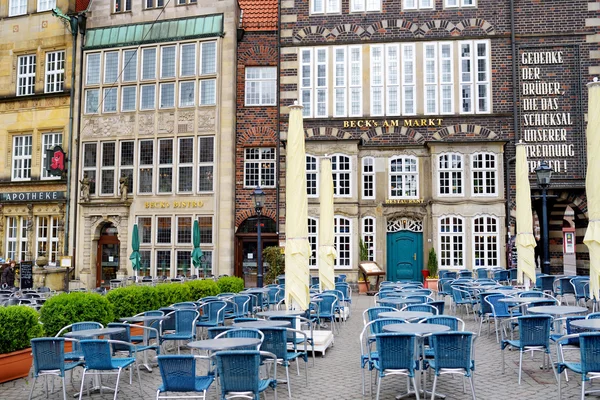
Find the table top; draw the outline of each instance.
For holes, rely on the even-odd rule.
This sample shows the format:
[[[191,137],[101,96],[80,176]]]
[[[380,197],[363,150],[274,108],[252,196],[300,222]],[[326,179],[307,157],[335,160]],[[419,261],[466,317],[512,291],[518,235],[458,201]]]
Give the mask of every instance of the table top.
[[[573,306],[538,306],[536,307],[529,307],[527,311],[531,313],[542,314],[561,315],[583,313],[588,311],[587,307]]]
[[[251,289],[247,289],[239,293],[267,293],[269,292],[269,288],[249,288]]]
[[[68,332],[63,335],[66,337],[94,337],[104,335],[108,335],[123,332],[125,328],[116,327],[114,328],[109,328],[89,329],[85,330],[75,331]]]
[[[136,316],[119,318],[120,321],[136,323],[139,322],[151,321],[160,320],[164,320],[170,318],[170,317],[164,315],[162,316]]]
[[[592,330],[600,330],[600,319],[586,319],[582,320],[575,320],[570,322],[571,326],[573,326],[579,328],[587,329]]]
[[[412,319],[420,319],[435,315],[431,312],[411,311],[388,311],[386,312],[382,312],[378,314],[378,317],[385,318],[400,318],[409,320]]]
[[[527,297],[508,297],[506,298],[499,299],[500,302],[517,304],[526,303],[533,303],[543,301],[547,301],[552,300],[547,298]]]
[[[421,303],[421,301],[417,299],[410,299],[399,297],[385,297],[387,298],[379,299],[378,298],[377,303],[384,304],[412,304]]]
[[[255,314],[262,317],[268,317],[289,316],[299,316],[304,315],[307,313],[305,311],[297,310],[272,310],[268,311],[264,311],[258,312]]]
[[[242,347],[252,346],[256,346],[261,343],[260,339],[252,338],[220,338],[216,339],[210,339],[190,342],[186,345],[191,348],[196,349],[211,351],[217,351],[234,349]]]
[[[275,320],[259,320],[255,321],[250,321],[235,323],[232,325],[236,327],[250,328],[261,329],[259,328],[282,327],[290,327],[291,325],[289,321]]]
[[[422,335],[440,332],[451,330],[449,326],[438,324],[432,324],[424,323],[420,324],[416,323],[406,323],[404,324],[393,324],[387,325],[383,327],[383,331],[387,332],[412,333],[418,335]]]

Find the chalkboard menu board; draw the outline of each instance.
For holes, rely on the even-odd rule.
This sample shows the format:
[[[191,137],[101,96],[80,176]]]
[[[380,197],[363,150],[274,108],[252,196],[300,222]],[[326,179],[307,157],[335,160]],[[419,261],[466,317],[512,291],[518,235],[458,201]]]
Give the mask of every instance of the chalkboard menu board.
[[[31,261],[22,261],[20,264],[20,289],[29,289],[33,288],[33,266]]]

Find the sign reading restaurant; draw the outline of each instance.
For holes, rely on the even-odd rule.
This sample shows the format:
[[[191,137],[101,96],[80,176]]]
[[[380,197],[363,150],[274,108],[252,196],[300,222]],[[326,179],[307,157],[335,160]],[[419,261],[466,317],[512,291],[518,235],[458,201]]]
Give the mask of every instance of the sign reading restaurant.
[[[0,198],[2,202],[19,202],[23,201],[27,202],[38,201],[53,201],[64,200],[66,192],[52,191],[45,191],[41,192],[29,192],[7,193],[0,193]]]
[[[377,120],[371,119],[349,120],[343,120],[343,128],[366,128],[389,127],[418,127],[441,126],[443,119],[439,118],[417,118],[413,119],[391,119]]]

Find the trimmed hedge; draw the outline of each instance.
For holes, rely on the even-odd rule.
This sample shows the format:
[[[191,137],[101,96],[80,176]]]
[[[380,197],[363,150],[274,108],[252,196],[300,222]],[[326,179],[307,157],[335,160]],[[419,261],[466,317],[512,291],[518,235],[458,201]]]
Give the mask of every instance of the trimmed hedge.
[[[219,288],[220,293],[228,292],[235,293],[241,292],[244,288],[244,279],[237,277],[222,277],[218,279],[217,284]]]
[[[128,317],[147,311],[157,309],[163,305],[159,304],[157,293],[154,287],[146,286],[135,286],[130,286],[111,290],[107,293],[106,298],[112,305],[114,310],[114,316],[116,320],[123,317]]]
[[[40,311],[40,319],[43,324],[46,335],[53,336],[62,328],[75,322],[92,321],[99,322],[105,325],[114,321],[113,306],[103,295],[93,293],[72,292],[74,293],[64,293],[50,298],[45,302]]]
[[[207,296],[215,296],[220,293],[219,287],[216,282],[210,279],[203,280],[196,280],[186,281],[184,284],[189,287],[190,293],[190,301],[196,301]]]
[[[39,320],[39,315],[37,311],[32,308],[25,306],[11,306],[7,307],[0,307],[0,354],[9,353],[31,347],[30,340],[44,335],[43,328]]]
[[[189,287],[184,284],[178,283],[173,283],[171,284],[159,284],[154,287],[155,293],[159,307],[165,307],[175,303],[195,300],[190,297],[190,291]],[[152,310],[157,308],[150,308],[146,310]]]

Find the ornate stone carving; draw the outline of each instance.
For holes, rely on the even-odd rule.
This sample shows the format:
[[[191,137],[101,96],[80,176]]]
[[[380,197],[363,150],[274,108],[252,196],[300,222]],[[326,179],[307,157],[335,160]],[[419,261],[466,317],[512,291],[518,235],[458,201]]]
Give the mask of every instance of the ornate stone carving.
[[[139,135],[150,135],[154,134],[155,128],[155,114],[138,114],[138,131]]]
[[[129,136],[133,135],[135,123],[135,115],[123,114],[117,115],[84,118],[84,128],[82,132],[82,137],[92,137]]]
[[[215,131],[215,109],[211,108],[207,109],[203,108],[198,110],[198,132]]]
[[[158,114],[158,122],[157,131],[162,134],[165,133],[172,134],[174,130],[175,116],[173,112],[165,112]]]
[[[387,232],[397,232],[402,231],[423,232],[423,221],[421,220],[414,219],[410,217],[397,217],[387,220]]]

